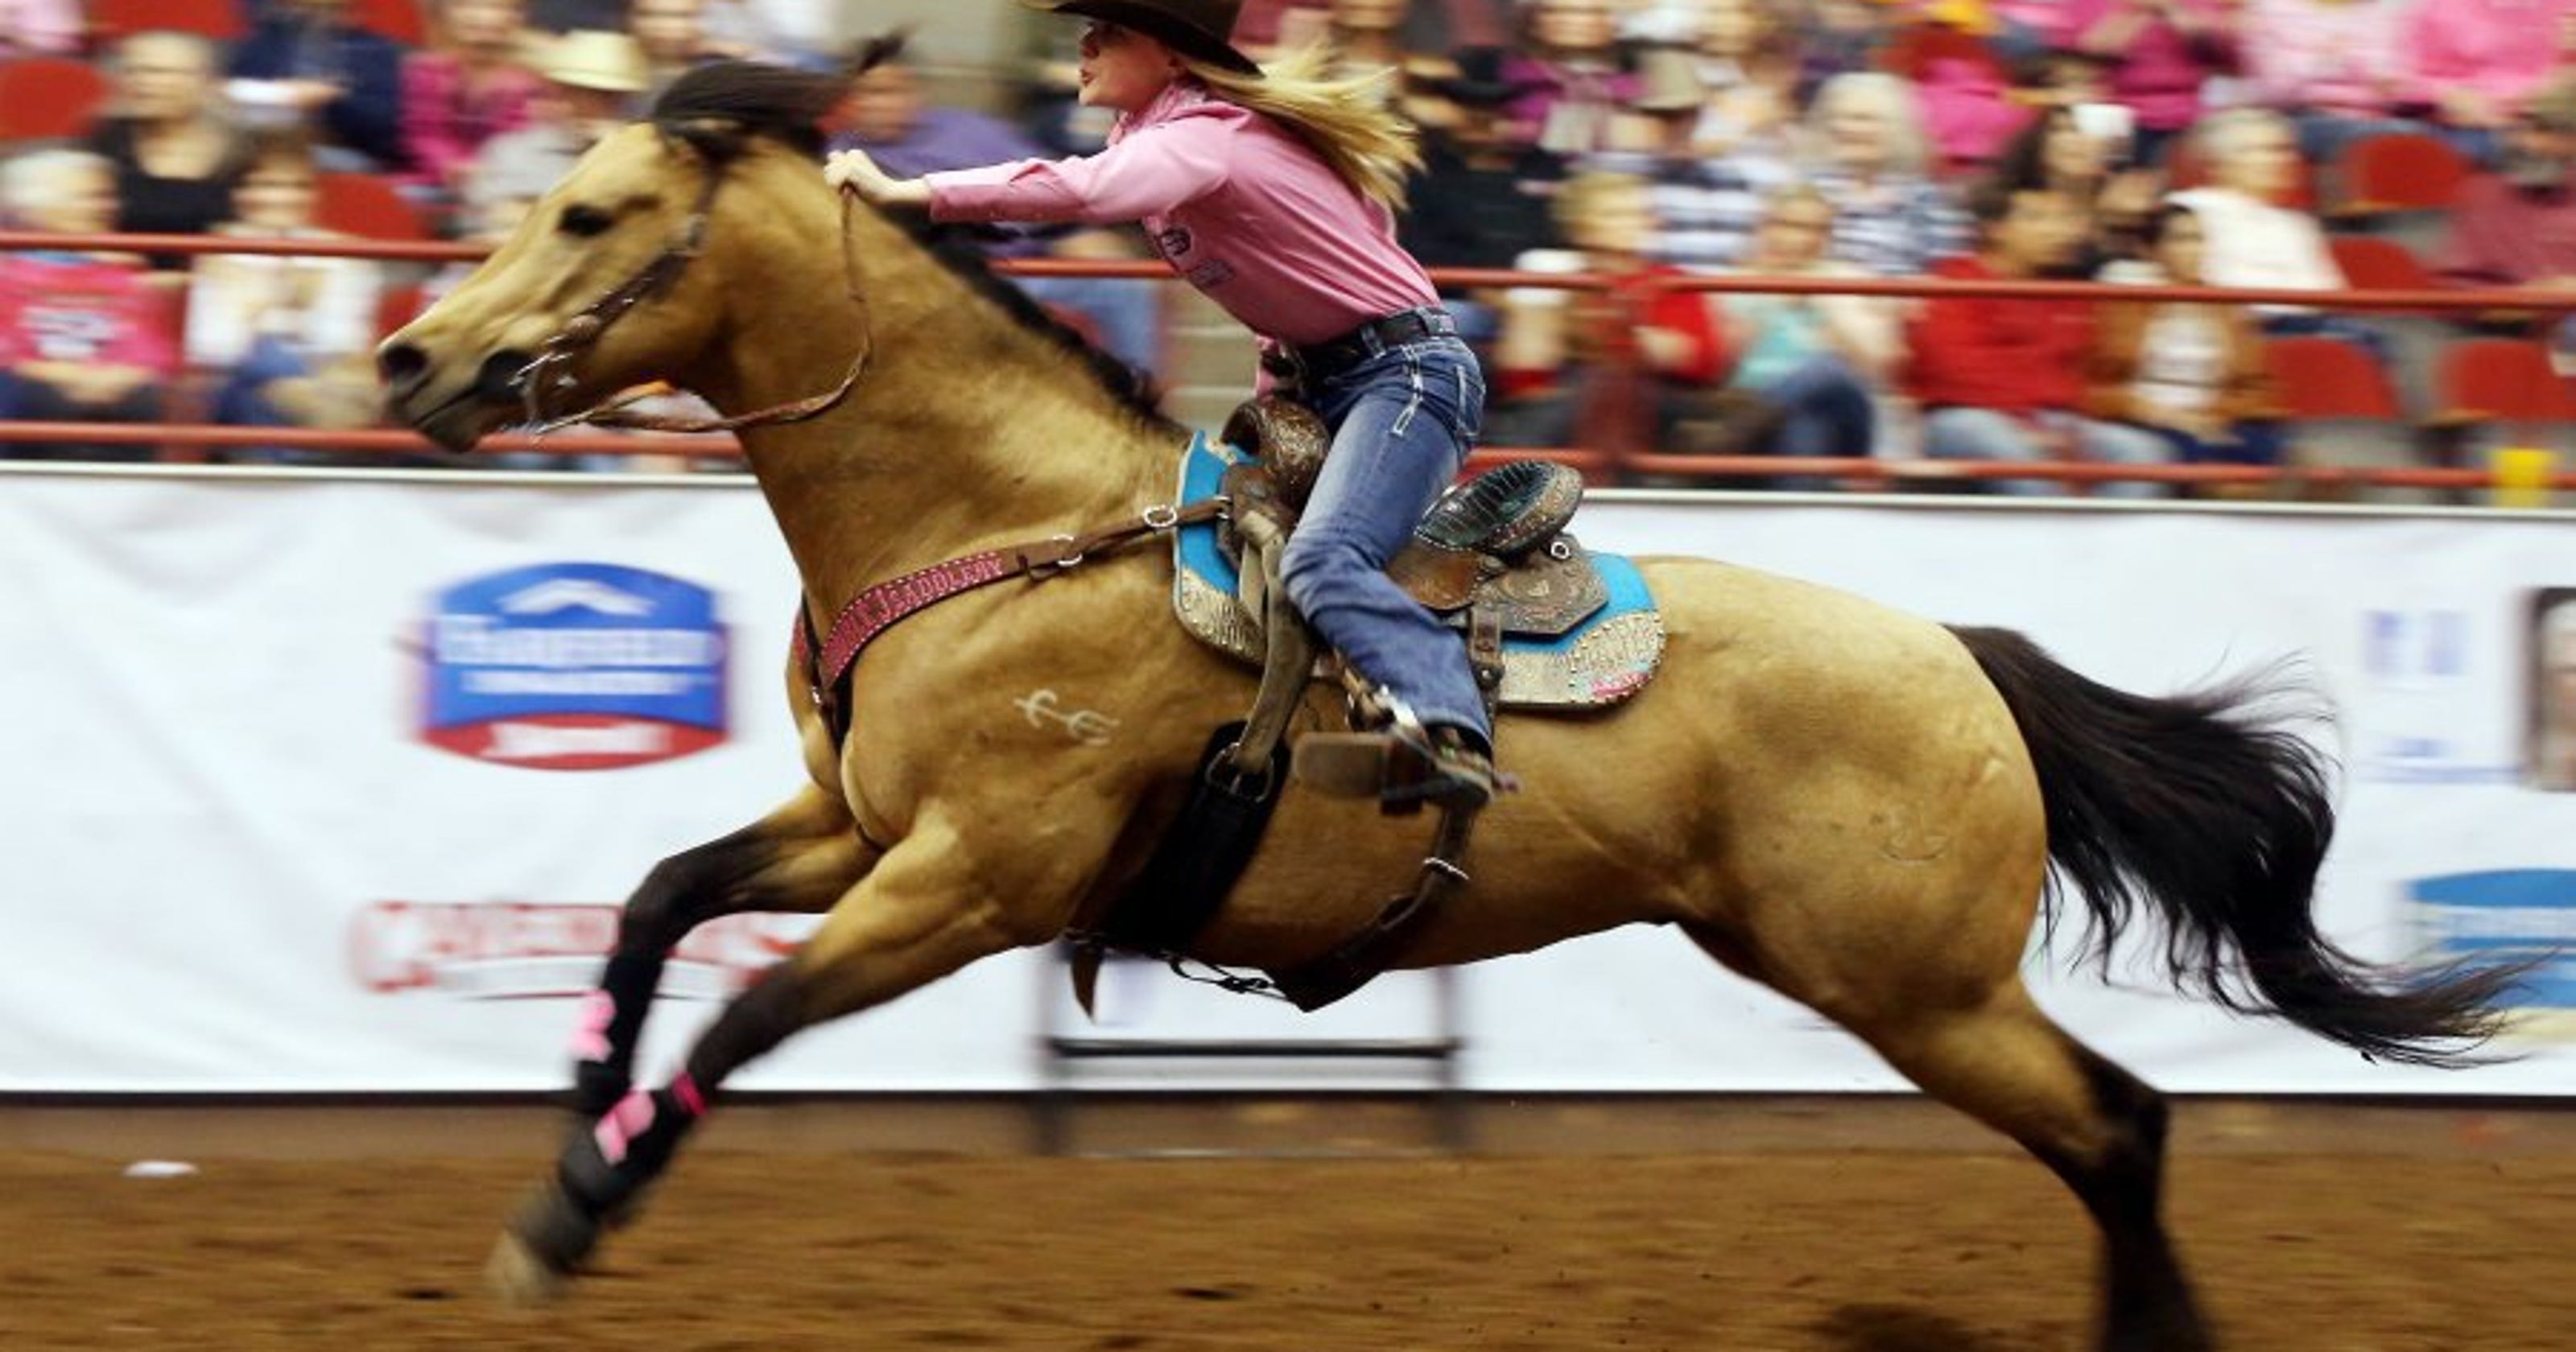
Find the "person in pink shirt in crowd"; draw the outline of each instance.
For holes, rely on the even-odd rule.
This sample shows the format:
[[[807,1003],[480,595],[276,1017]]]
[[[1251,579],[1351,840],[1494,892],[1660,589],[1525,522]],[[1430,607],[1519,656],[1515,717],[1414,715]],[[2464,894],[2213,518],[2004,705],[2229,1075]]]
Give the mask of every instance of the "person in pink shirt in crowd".
[[[2132,109],[2136,117],[2135,151],[2139,164],[2160,164],[2167,146],[2201,117],[2203,86],[2212,76],[2232,69],[2236,61],[2235,0],[2068,0],[2069,24],[2079,48],[2106,61],[2110,98]]]
[[[1284,585],[1301,612],[1364,678],[1380,687],[1391,718],[1385,798],[1482,806],[1504,783],[1493,769],[1490,721],[1460,638],[1407,596],[1383,571],[1457,472],[1480,431],[1485,394],[1481,371],[1421,265],[1397,243],[1392,225],[1408,173],[1421,165],[1411,125],[1386,110],[1374,91],[1383,77],[1327,79],[1330,51],[1313,46],[1263,69],[1229,43],[1239,0],[1022,0],[1033,7],[1085,18],[1078,82],[1082,101],[1119,114],[1106,148],[1096,155],[891,178],[861,151],[839,151],[826,161],[827,180],[879,206],[923,208],[940,222],[1139,222],[1171,268],[1266,341],[1264,363],[1332,428],[1332,448],[1283,561]]]
[[[444,0],[437,10],[445,38],[443,49],[407,53],[401,75],[401,131],[414,168],[406,181],[435,196],[451,199],[460,194],[481,147],[494,136],[524,127],[531,122],[530,102],[542,83],[519,59],[530,34],[521,0]]]
[[[2499,170],[2466,181],[2447,220],[2449,228],[2434,264],[2442,277],[2461,284],[2484,287],[2541,287],[2576,294],[2576,69],[2557,77],[2525,105],[2510,136]]]
[[[2576,68],[2557,76],[2524,106],[2496,171],[2464,182],[2448,219],[2449,230],[2435,259],[2436,270],[2447,280],[2469,286],[2539,288],[2561,293],[2571,307],[2535,317],[2495,316],[2488,323],[2503,332],[2539,332],[2549,338],[2563,361],[2576,356]]]
[[[2030,119],[2029,109],[2017,100],[2011,74],[2000,61],[1987,59],[1969,60],[1943,53],[1923,60],[1916,67],[1916,88],[1923,128],[1938,151],[1942,174],[1965,179],[1973,176],[1994,159]]]
[[[0,0],[0,58],[21,54],[76,54],[86,29],[78,0]]]
[[[1531,0],[1522,8],[1523,28],[1518,49],[1507,55],[1500,78],[1525,90],[1507,109],[1515,140],[1565,156],[1578,156],[1615,148],[1612,136],[1620,114],[1632,104],[1640,89],[1639,76],[1625,68],[1618,46],[1616,21],[1609,0]]]
[[[2503,150],[2503,137],[2524,104],[2562,62],[2563,26],[2576,11],[2576,0],[2416,0],[2404,33],[2405,48],[2413,58],[2411,101],[2428,106],[2443,135],[2465,155],[2482,165],[2493,165]]]
[[[169,293],[135,256],[79,251],[22,251],[0,255],[0,419],[91,423],[153,422],[160,416],[164,388],[177,366]],[[18,228],[72,235],[107,234],[117,212],[115,170],[106,158],[85,150],[54,148],[25,152],[0,167],[0,221]],[[146,448],[20,442],[6,450],[15,459],[144,460],[152,455]]]
[[[2247,92],[2253,102],[2291,116],[2297,126],[2301,156],[2313,165],[2329,165],[2343,146],[2369,135],[2423,130],[2422,124],[2398,117],[2398,109],[2416,97],[2405,42],[2406,15],[2388,0],[2251,0],[2239,16],[2238,40]]]

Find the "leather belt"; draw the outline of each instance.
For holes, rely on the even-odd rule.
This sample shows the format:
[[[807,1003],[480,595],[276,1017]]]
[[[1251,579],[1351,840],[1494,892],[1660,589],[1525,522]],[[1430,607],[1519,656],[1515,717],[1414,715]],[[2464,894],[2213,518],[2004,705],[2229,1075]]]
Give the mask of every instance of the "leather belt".
[[[1310,378],[1327,378],[1397,346],[1440,336],[1455,336],[1457,329],[1454,319],[1445,309],[1435,305],[1401,311],[1360,325],[1342,336],[1319,343],[1285,348],[1282,354],[1287,356],[1291,370],[1280,374],[1295,374]]]

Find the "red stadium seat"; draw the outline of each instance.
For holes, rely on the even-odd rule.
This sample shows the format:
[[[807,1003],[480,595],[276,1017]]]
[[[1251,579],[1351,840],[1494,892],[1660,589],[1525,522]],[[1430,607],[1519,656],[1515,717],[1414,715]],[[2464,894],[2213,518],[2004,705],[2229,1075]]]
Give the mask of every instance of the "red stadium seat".
[[[2454,425],[2478,422],[2554,423],[2567,421],[2571,415],[2567,393],[2547,348],[2538,342],[2505,338],[2471,338],[2452,343],[2441,354],[2436,374],[2437,422]]]
[[[409,48],[420,48],[428,45],[429,27],[423,11],[422,0],[353,0],[348,12],[350,20],[358,27],[386,37]]]
[[[2370,135],[2346,144],[2335,160],[2335,178],[2340,190],[2333,214],[2345,217],[2363,217],[2409,211],[2435,211],[2448,208],[2472,166],[2447,142],[2431,134],[2406,132]]]
[[[2388,377],[2368,350],[2348,340],[2321,336],[2289,336],[2267,339],[2264,345],[2267,364],[2285,416],[2295,422],[2344,419],[2393,420],[2400,415],[2399,401]]]
[[[2335,234],[2329,240],[2334,260],[2352,288],[2364,290],[2415,290],[2436,288],[2439,283],[2411,250],[2398,240],[2378,236]]]
[[[106,78],[89,62],[71,58],[23,56],[0,61],[0,143],[71,138],[85,134],[110,91]]]
[[[352,172],[324,172],[318,176],[319,201],[316,210],[317,223],[324,228],[371,239],[405,241],[432,239],[434,235],[421,211],[382,177]]]
[[[380,295],[376,315],[377,335],[380,341],[417,318],[426,308],[425,287],[418,284],[388,286]]]
[[[217,41],[228,42],[239,38],[245,30],[237,0],[89,0],[88,11],[94,40],[105,43],[146,31],[176,31],[199,35]]]

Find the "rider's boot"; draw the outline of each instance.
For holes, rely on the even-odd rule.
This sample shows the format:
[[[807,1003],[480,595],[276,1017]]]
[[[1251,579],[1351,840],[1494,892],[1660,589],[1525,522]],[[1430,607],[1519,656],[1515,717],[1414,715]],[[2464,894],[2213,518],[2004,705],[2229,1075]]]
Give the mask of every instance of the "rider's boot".
[[[1452,803],[1468,809],[1481,808],[1514,784],[1498,770],[1482,738],[1471,729],[1436,723],[1422,730],[1418,738],[1398,728],[1379,800],[1392,813],[1423,804]]]
[[[1489,747],[1476,731],[1450,724],[1423,724],[1399,701],[1379,695],[1389,714],[1386,725],[1377,731],[1310,734],[1298,740],[1293,751],[1295,777],[1319,791],[1337,796],[1376,798],[1387,815],[1410,815],[1426,805],[1451,805],[1471,811],[1482,808],[1498,795],[1518,788],[1516,780],[1496,769]]]

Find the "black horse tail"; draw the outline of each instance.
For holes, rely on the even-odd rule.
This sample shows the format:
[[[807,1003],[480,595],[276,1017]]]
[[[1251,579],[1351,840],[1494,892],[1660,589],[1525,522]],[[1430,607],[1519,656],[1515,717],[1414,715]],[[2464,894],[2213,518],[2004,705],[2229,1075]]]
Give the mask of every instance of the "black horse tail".
[[[2239,1013],[2275,1015],[2374,1059],[2449,1067],[2479,1064],[2477,1049],[2501,1027],[2500,1000],[2522,975],[2520,968],[2452,963],[2425,972],[2380,967],[2347,954],[2319,933],[2313,911],[2313,887],[2334,829],[2329,760],[2291,729],[2303,711],[2283,706],[2299,692],[2274,669],[2173,698],[2146,698],[2107,687],[2065,668],[2019,632],[1988,628],[1952,627],[2012,712],[2035,767],[2044,802],[2052,874],[2046,906],[2053,927],[2064,886],[2080,891],[2092,917],[2094,955],[2107,965],[2111,945],[2145,905],[2161,911],[2168,925],[2165,964],[2173,982]]]

